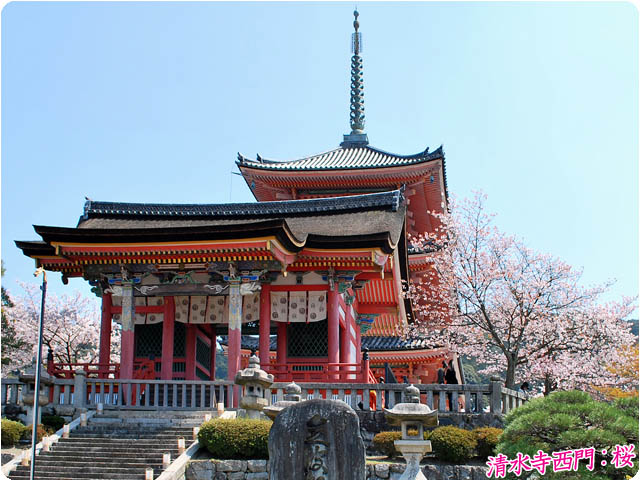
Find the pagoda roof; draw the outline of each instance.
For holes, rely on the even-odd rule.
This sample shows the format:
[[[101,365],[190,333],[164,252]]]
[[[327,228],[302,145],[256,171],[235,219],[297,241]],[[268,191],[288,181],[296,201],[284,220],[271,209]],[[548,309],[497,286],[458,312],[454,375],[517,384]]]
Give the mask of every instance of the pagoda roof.
[[[403,339],[399,337],[387,336],[362,336],[361,341],[362,349],[367,349],[374,352],[379,351],[409,351],[429,349],[435,348],[424,339]],[[244,335],[241,338],[241,348],[249,350],[253,349],[258,350],[259,346],[259,340],[258,336]],[[270,334],[270,345],[269,349],[274,352],[277,348],[277,336]],[[220,345],[228,345],[228,336],[220,336],[221,340]]]
[[[241,167],[247,167],[264,170],[275,171],[316,171],[337,170],[370,169],[413,165],[440,159],[444,159],[444,153],[441,146],[431,153],[428,148],[424,151],[413,155],[400,155],[387,152],[369,145],[345,145],[338,148],[300,159],[284,161],[263,158],[258,154],[255,160],[246,157],[239,153],[236,164]]]

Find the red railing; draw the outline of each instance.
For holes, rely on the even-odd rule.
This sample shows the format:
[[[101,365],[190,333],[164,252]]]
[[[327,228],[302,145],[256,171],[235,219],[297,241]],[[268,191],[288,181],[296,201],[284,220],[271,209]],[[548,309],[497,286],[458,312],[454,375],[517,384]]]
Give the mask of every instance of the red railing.
[[[83,369],[86,373],[87,377],[98,378],[118,378],[120,365],[116,363],[55,363],[49,362],[47,369],[49,374],[57,378],[69,379],[73,379],[77,369]]]
[[[319,361],[321,362],[289,362],[285,364],[272,363],[262,368],[274,376],[274,382],[280,382],[294,381],[299,382],[331,382],[346,383],[361,382],[363,375],[362,365],[359,363],[331,363]],[[375,380],[366,382],[375,382]]]
[[[54,363],[50,362],[47,366],[47,370],[49,374],[57,378],[68,379],[74,379],[76,369],[83,369],[88,378],[111,379],[119,379],[120,375],[120,364],[116,363]],[[133,379],[155,379],[155,363],[151,360],[143,360],[145,361],[134,362],[134,366]]]

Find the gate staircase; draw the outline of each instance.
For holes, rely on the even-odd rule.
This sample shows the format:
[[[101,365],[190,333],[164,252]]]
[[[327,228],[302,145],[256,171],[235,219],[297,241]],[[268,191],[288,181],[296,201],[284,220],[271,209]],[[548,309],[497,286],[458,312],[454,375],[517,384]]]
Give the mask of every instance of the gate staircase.
[[[193,426],[199,426],[204,420],[204,412],[166,411],[161,413],[155,412],[151,414],[137,411],[130,412],[107,413],[93,416],[86,427],[79,427],[70,433],[69,438],[62,438],[52,446],[50,452],[42,452],[36,456],[35,471],[35,479],[82,479],[145,480],[145,468],[154,468],[154,480],[163,472],[162,461],[164,453],[170,453],[172,462],[178,457],[178,437],[184,437],[187,448],[193,441]],[[29,480],[29,466],[19,466],[8,475],[11,480]]]

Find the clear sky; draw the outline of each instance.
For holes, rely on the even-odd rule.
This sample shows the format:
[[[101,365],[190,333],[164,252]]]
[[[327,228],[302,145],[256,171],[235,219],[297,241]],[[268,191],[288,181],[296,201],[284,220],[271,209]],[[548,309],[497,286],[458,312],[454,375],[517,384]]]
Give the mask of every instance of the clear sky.
[[[12,292],[19,291],[15,280],[33,281],[33,261],[23,256],[12,241],[38,239],[31,224],[75,226],[87,196],[95,200],[179,203],[241,202],[254,200],[243,180],[233,174],[237,152],[277,159],[294,159],[337,147],[348,128],[350,41],[354,3],[96,3],[16,2],[2,9],[2,255],[7,271],[3,284]],[[373,146],[402,155],[444,145],[449,193],[463,197],[482,188],[502,230],[524,237],[533,249],[548,252],[583,270],[586,285],[617,279],[610,298],[638,293],[638,12],[631,3],[358,3],[364,48],[366,130]],[[66,288],[55,273],[48,278],[52,291],[89,290],[83,280],[72,280]]]

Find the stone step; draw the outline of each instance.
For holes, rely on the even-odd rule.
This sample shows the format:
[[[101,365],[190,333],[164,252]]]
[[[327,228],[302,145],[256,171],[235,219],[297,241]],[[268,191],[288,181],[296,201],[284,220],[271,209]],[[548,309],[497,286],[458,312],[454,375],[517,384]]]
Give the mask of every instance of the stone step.
[[[160,441],[175,440],[179,437],[184,437],[185,440],[193,438],[192,430],[188,430],[183,433],[168,434],[160,435],[125,433],[115,432],[111,435],[109,432],[99,433],[81,433],[75,434],[70,439],[76,440],[99,439],[139,440],[155,440]]]
[[[87,474],[75,472],[73,473],[66,473],[62,476],[58,473],[50,473],[46,471],[41,471],[35,475],[34,479],[115,479],[145,479],[145,474],[143,470],[142,474],[136,473],[117,474],[113,473],[101,474],[100,473],[94,474]],[[11,480],[18,479],[29,479],[29,474],[28,470],[25,474],[24,472],[14,474],[12,473],[10,478]],[[156,478],[161,474],[154,471],[153,477]]]
[[[75,449],[55,450],[54,453],[56,454],[79,457],[90,460],[95,456],[101,454],[119,458],[128,457],[135,457],[144,456],[146,457],[158,455],[160,456],[165,453],[170,453],[173,458],[177,457],[178,450],[172,448],[144,449],[130,449],[126,450],[108,449],[97,449],[85,449],[81,451]]]
[[[128,463],[120,467],[116,466],[97,466],[93,464],[86,464],[76,463],[75,466],[67,465],[62,466],[58,465],[42,465],[36,459],[36,472],[45,471],[49,473],[60,473],[64,474],[73,471],[85,474],[111,474],[134,473],[144,472],[145,468],[153,468],[153,471],[159,473],[162,468],[162,462],[153,464],[144,464],[140,463],[131,465]],[[20,469],[15,472],[25,471],[29,473],[29,466],[20,466]]]
[[[82,446],[86,445],[103,446],[110,446],[117,445],[137,447],[141,448],[152,447],[158,445],[162,445],[177,444],[178,437],[163,439],[147,439],[139,440],[131,438],[116,438],[96,437],[94,438],[74,438],[60,439],[56,444],[59,446],[67,445]],[[185,443],[187,440],[185,437]]]
[[[89,433],[128,433],[134,435],[171,435],[181,433],[191,432],[193,427],[177,426],[166,427],[159,429],[153,429],[149,428],[145,429],[136,426],[136,427],[116,425],[92,425],[82,428],[78,428],[73,431],[73,435]]]
[[[112,457],[93,457],[89,460],[93,466],[111,466],[134,467],[160,465],[162,464],[162,455],[150,456],[152,457],[121,458],[115,459]],[[48,466],[52,465],[57,466],[61,465],[68,466],[77,466],[75,465],[86,466],[87,460],[77,456],[46,456],[38,455],[36,458],[36,466]]]
[[[51,451],[39,454],[36,459],[36,479],[145,479],[145,468],[152,467],[157,478],[162,471],[162,456],[166,453],[170,453],[172,461],[178,457],[177,441],[179,437],[184,437],[186,446],[193,442],[193,426],[200,426],[204,420],[204,413],[186,413],[176,416],[174,412],[165,412],[160,416],[155,413],[135,413],[130,417],[130,412],[117,412],[93,417],[87,426],[78,428],[72,432],[69,438],[62,438],[52,445]],[[20,466],[10,474],[9,479],[29,479],[29,467]]]

